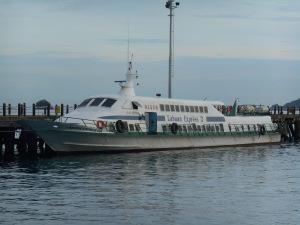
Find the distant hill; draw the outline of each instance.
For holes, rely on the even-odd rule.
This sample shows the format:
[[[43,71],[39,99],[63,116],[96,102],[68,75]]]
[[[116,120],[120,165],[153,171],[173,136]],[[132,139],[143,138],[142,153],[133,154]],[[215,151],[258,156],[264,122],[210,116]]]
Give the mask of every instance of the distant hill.
[[[300,98],[298,99],[285,104],[283,107],[285,108],[288,107],[300,107]]]
[[[283,105],[283,106],[283,108],[292,107],[300,108],[300,97],[299,99],[292,101]],[[271,106],[271,110],[272,109],[275,107],[278,108],[276,107],[281,107],[282,105],[276,104],[275,104]]]

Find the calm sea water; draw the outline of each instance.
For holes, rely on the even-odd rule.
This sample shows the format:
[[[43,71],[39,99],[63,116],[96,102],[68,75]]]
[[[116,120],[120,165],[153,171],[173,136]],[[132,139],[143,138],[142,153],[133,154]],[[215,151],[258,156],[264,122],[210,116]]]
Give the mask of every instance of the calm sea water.
[[[23,160],[19,159],[9,162],[0,161],[0,224],[95,224],[203,224],[207,225],[214,224],[254,224],[300,224],[300,145],[296,144],[289,145],[205,150],[194,150],[101,155],[68,156],[45,159]]]

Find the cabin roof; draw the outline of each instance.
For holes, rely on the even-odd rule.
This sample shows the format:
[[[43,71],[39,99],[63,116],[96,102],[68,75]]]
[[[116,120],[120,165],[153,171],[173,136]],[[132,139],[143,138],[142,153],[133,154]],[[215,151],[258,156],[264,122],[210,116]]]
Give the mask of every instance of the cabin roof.
[[[128,96],[112,94],[102,94],[100,95],[96,95],[88,97],[89,98],[108,98],[123,99],[127,99],[133,101],[148,102],[159,104],[194,104],[213,105],[224,105],[224,103],[220,101],[209,101],[205,100],[187,99],[178,99],[172,98],[172,99],[157,97],[134,96]]]

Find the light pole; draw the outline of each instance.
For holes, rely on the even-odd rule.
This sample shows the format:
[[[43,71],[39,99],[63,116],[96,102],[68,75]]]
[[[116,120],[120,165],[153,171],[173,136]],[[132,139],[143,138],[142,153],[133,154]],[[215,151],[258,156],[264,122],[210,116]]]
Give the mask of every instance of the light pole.
[[[174,54],[173,50],[174,44],[174,36],[173,38],[174,30],[174,9],[178,7],[180,3],[179,2],[175,2],[175,0],[168,0],[165,5],[166,8],[169,9],[170,13],[169,12],[170,21],[169,40],[169,70],[168,89],[168,98],[172,98],[172,78],[174,75],[174,57],[173,59]]]

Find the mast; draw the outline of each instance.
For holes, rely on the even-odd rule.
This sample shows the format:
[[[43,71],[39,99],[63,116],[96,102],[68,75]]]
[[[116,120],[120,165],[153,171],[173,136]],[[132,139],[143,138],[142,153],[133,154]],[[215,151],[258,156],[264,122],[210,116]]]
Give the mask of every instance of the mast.
[[[133,56],[132,54],[130,61],[128,61],[128,64],[126,76],[126,80],[118,80],[114,82],[119,84],[121,88],[121,89],[119,93],[120,95],[135,96],[135,92],[134,88],[135,82],[138,78],[138,75],[137,71],[133,72]]]
[[[178,7],[180,3],[179,2],[175,2],[175,0],[168,0],[165,5],[166,8],[169,9],[170,24],[169,31],[169,68],[168,87],[168,98],[172,98],[172,79],[174,75],[174,50],[173,52],[174,44],[174,36],[173,38],[174,32],[174,9]]]
[[[138,78],[138,75],[137,70],[134,74],[133,69],[133,54],[132,54],[130,59],[130,47],[129,28],[129,24],[128,26],[128,30],[127,49],[127,67],[126,80],[118,80],[114,82],[119,84],[121,88],[119,92],[120,95],[135,96],[135,92],[134,88],[135,82]],[[135,84],[139,85],[138,83]]]

